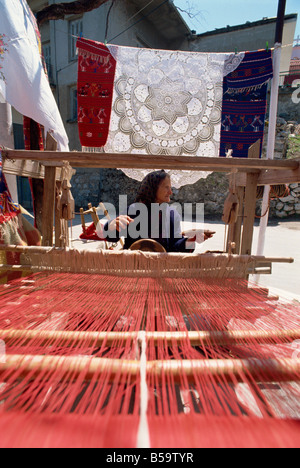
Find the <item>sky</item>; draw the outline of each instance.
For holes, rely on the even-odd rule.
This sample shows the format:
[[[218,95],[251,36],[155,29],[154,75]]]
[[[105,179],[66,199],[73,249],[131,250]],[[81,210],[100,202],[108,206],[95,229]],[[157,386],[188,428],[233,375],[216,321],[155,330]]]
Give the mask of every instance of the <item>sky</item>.
[[[182,10],[190,11],[194,17],[191,18],[186,14],[182,12],[181,13],[189,27],[198,34],[228,26],[233,26],[243,24],[248,21],[252,22],[257,21],[265,17],[276,17],[278,8],[278,0],[174,0],[174,4]],[[300,0],[286,0],[286,14],[298,13],[298,17],[295,35],[295,37],[300,36]]]

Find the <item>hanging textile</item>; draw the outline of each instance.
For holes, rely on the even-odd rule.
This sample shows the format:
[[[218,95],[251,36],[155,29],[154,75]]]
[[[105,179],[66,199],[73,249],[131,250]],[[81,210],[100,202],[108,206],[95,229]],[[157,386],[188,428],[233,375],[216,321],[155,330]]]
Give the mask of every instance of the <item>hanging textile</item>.
[[[19,113],[32,119],[44,127],[45,135],[50,131],[58,143],[58,150],[68,151],[68,140],[60,114],[46,75],[43,66],[41,55],[41,44],[37,33],[38,29],[34,16],[25,0],[1,0],[0,7],[0,29],[1,33],[0,42],[0,99],[12,105]]]
[[[82,145],[90,147],[103,147],[107,141],[111,111],[114,79],[116,63],[106,46],[99,44],[95,45],[92,41],[85,41],[85,49],[79,54],[77,94],[78,98],[78,116],[79,134]]]
[[[5,245],[27,245],[25,232],[24,232],[22,224],[22,217],[19,205],[13,202],[6,181],[5,177],[2,171],[2,162],[1,147],[0,150],[0,244]],[[10,263],[14,264],[18,264],[20,260],[20,254],[2,251],[0,255],[1,264],[5,265]],[[15,279],[23,276],[23,272],[17,271],[10,271],[2,270],[0,273],[0,284],[4,284]]]
[[[23,215],[21,206],[13,201],[4,175],[2,171],[2,162],[1,147],[0,150],[0,244],[13,245],[41,245],[41,237],[39,233]]]
[[[245,54],[215,54],[146,49],[107,45],[84,39],[78,39],[78,122],[81,145],[90,149],[100,147],[102,151],[109,153],[122,153],[176,156],[205,156],[214,157],[219,155],[221,114],[223,89],[222,85],[224,76],[237,68]],[[171,176],[175,187],[196,182],[200,178],[208,174],[189,171],[172,171]],[[141,181],[148,171],[123,169],[126,174]]]
[[[88,226],[89,227],[84,227],[83,231],[79,236],[80,239],[91,240],[98,240],[103,241],[107,240],[103,237],[100,237],[98,236],[96,227],[94,223],[93,223]]]
[[[41,127],[29,118],[25,116],[23,118],[23,126],[24,142],[25,150],[35,149],[39,149],[41,151],[45,150],[44,149],[43,133]],[[39,148],[34,148],[32,147],[31,134],[32,128],[31,130],[32,125],[36,127],[35,131],[36,133],[36,141],[37,139],[36,145]]]
[[[43,132],[41,126],[31,119],[25,116],[23,118],[23,126],[24,142],[25,150],[35,150],[44,151]],[[34,218],[35,227],[41,231],[42,231],[42,217],[41,217],[43,201],[44,181],[43,179],[36,179],[28,178],[29,183],[31,192],[33,206]]]
[[[246,52],[242,61],[238,67],[232,72],[227,75],[224,79],[226,90],[230,94],[245,92],[251,92],[260,89],[264,84],[268,83],[273,76],[273,72],[272,55],[271,50],[260,50],[258,51]]]
[[[220,156],[225,156],[229,149],[233,151],[233,157],[248,157],[248,148],[258,140],[261,140],[261,151],[264,137],[265,118],[267,107],[267,97],[268,83],[273,75],[272,58],[271,51],[260,50],[262,51],[246,52],[243,60],[237,69],[224,78],[223,87],[222,122],[221,133]]]
[[[0,151],[0,223],[2,227],[7,223],[11,222],[20,213],[20,209],[18,204],[14,203],[11,197],[6,181],[5,177],[2,171],[2,163],[1,148]],[[2,240],[3,229],[1,230],[0,239]]]

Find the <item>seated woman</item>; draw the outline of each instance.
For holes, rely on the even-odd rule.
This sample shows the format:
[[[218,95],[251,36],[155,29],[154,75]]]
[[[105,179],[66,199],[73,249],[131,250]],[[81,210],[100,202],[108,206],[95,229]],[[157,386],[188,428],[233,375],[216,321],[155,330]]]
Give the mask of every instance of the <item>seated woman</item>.
[[[105,224],[103,229],[107,239],[113,242],[117,242],[121,237],[125,237],[124,249],[130,249],[135,242],[141,239],[151,239],[162,245],[167,252],[193,252],[195,247],[195,241],[200,243],[211,237],[213,233],[205,232],[201,235],[195,235],[191,238],[182,235],[181,226],[181,219],[177,210],[173,207],[169,205],[172,192],[170,176],[164,170],[151,172],[145,177],[142,182],[135,201],[128,209],[126,214],[121,215]]]

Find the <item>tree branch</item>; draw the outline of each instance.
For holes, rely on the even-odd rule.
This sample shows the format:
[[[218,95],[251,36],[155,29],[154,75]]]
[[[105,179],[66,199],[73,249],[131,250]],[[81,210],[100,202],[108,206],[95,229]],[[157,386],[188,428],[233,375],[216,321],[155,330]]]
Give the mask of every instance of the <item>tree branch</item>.
[[[88,12],[93,10],[99,7],[103,4],[109,0],[78,0],[68,3],[52,4],[48,6],[37,12],[36,17],[38,26],[41,26],[45,21],[52,20],[57,20],[64,19],[65,16],[69,14],[78,14]]]

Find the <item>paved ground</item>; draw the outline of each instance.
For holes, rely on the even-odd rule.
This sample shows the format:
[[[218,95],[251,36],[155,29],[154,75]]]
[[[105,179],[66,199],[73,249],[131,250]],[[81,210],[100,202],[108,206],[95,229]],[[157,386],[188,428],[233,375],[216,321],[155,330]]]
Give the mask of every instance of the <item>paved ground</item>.
[[[273,257],[281,257],[294,258],[294,263],[290,264],[273,264],[273,271],[272,275],[260,275],[260,284],[273,290],[277,289],[281,290],[288,295],[296,296],[300,295],[300,219],[295,219],[290,221],[269,222],[266,234],[265,251],[263,255]],[[226,229],[224,223],[215,221],[208,221],[204,224],[206,228],[217,232],[212,239],[197,247],[196,251],[219,250],[223,251],[226,237]],[[99,246],[99,242],[95,241],[83,241],[78,238],[82,231],[80,217],[76,216],[72,223],[70,230],[71,247],[78,249],[98,250]],[[259,230],[258,224],[254,230],[253,255],[257,250],[257,245]],[[184,227],[186,229],[199,227],[199,225],[191,222],[185,222]],[[89,224],[89,218],[85,221]]]

